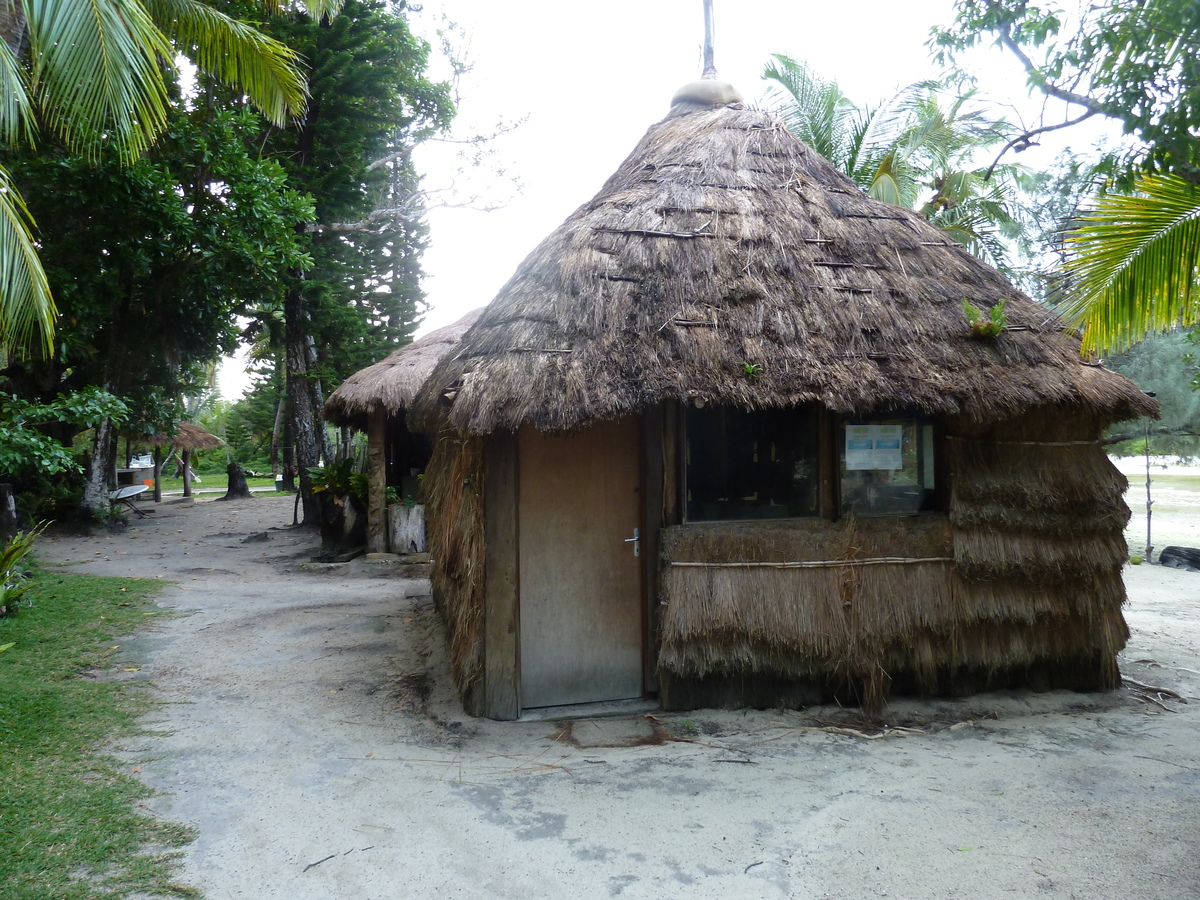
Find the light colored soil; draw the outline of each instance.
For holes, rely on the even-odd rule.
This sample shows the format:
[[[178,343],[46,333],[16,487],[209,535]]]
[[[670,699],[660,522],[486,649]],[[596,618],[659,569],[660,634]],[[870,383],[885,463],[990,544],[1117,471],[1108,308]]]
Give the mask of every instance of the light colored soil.
[[[211,899],[368,900],[391,898],[875,898],[1187,898],[1200,896],[1200,575],[1147,565],[1127,568],[1133,638],[1122,665],[1128,676],[1184,695],[1155,706],[1126,690],[1104,695],[1062,693],[987,695],[964,701],[896,701],[889,719],[908,728],[870,739],[854,733],[852,712],[710,711],[594,723],[492,722],[464,717],[453,695],[427,581],[399,579],[389,566],[361,561],[338,567],[306,565],[315,535],[282,527],[293,517],[289,498],[170,505],[114,536],[45,538],[39,551],[43,564],[102,574],[164,579],[163,605],[179,614],[124,642],[121,677],[152,679],[164,703],[152,724],[157,731],[117,750],[160,794],[150,805],[159,815],[198,826],[199,838],[187,853],[183,878]]]

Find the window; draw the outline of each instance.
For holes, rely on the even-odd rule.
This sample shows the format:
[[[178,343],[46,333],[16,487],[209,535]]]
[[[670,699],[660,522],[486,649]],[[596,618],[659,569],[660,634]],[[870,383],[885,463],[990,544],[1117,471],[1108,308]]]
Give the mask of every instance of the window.
[[[840,509],[842,515],[877,516],[914,514],[935,502],[934,431],[932,424],[913,418],[863,418],[845,422],[840,430]]]
[[[819,511],[818,485],[820,472],[817,411],[814,406],[748,411],[710,405],[702,409],[690,408],[686,411],[685,439],[686,517],[688,521],[704,521],[817,516]]]

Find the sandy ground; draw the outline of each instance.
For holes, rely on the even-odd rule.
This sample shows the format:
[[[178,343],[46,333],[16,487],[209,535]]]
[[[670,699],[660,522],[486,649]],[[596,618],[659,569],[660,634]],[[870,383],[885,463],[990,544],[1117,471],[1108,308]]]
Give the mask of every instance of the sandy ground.
[[[316,542],[312,533],[289,529],[291,501],[261,498],[231,503],[166,504],[119,535],[43,539],[39,558],[50,567],[167,581],[160,603],[178,613],[122,643],[121,677],[151,679],[165,703],[150,724],[155,731],[116,750],[159,794],[150,806],[158,814],[199,828],[181,877],[211,898],[382,900],[386,898],[912,898],[1195,898],[1200,888],[1200,574],[1147,565],[1127,568],[1133,640],[1122,663],[1126,676],[1182,694],[1151,704],[1128,689],[1105,695],[1059,693],[987,695],[962,702],[896,701],[888,715],[896,728],[870,738],[841,710],[722,712],[508,723],[465,718],[453,697],[428,584],[378,562],[323,566],[306,563]]]

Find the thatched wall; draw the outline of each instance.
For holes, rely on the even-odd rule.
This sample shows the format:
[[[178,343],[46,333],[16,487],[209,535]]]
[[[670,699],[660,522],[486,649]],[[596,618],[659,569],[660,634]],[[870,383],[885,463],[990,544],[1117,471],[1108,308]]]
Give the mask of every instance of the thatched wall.
[[[908,519],[865,519],[838,523],[816,519],[675,526],[664,531],[663,556],[660,669],[690,679],[716,674],[749,674],[809,681],[863,691],[864,699],[877,705],[886,692],[885,674],[896,658],[924,672],[921,637],[947,631],[970,620],[959,578],[954,578],[949,524],[943,516],[921,516]],[[880,559],[901,559],[905,562],[879,563]]]
[[[958,422],[949,439],[951,492],[949,515],[849,520],[839,523],[822,520],[688,525],[666,529],[663,546],[660,667],[681,680],[757,676],[814,682],[820,691],[879,706],[893,685],[929,692],[971,690],[1032,682],[1049,686],[1108,689],[1119,681],[1114,658],[1129,635],[1120,611],[1125,596],[1120,570],[1127,556],[1122,531],[1129,514],[1122,501],[1125,479],[1111,466],[1098,443],[1096,420],[1055,410],[989,429]]]
[[[448,430],[439,435],[427,471],[427,540],[433,561],[432,586],[436,606],[446,625],[449,652],[454,680],[468,713],[481,715],[482,691],[484,602],[483,448],[481,439],[463,436]]]
[[[1005,618],[1037,630],[1048,650],[1065,659],[1095,657],[1095,687],[1114,687],[1120,682],[1114,655],[1124,647],[1129,633],[1120,611],[1126,597],[1121,571],[1128,557],[1123,532],[1130,515],[1123,498],[1128,480],[1111,464],[1099,440],[1104,422],[1079,409],[1047,407],[989,427],[965,419],[950,422],[948,447],[951,476],[950,514],[957,570],[970,584],[973,595],[1010,612]]]

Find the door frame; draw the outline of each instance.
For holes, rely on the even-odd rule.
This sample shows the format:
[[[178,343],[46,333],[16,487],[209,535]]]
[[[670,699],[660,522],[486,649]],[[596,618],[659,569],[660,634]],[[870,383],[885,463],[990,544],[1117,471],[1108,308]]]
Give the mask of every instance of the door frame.
[[[520,602],[519,440],[516,431],[485,435],[483,451],[483,492],[484,572],[482,581],[483,629],[483,661],[477,713],[496,720],[516,720],[524,709],[521,693]],[[637,422],[637,461],[642,565],[638,567],[642,610],[640,621],[642,636],[642,697],[657,695],[657,612],[654,607],[662,498],[647,470],[647,459],[659,460],[655,468],[661,478],[662,412],[657,408],[645,414],[634,414]]]
[[[627,688],[612,687],[613,693],[633,689],[629,677],[637,674],[637,698],[646,695],[647,600],[645,518],[645,468],[644,449],[645,419],[639,414],[593,423],[570,432],[545,433],[528,424],[517,432],[517,579],[518,680],[524,677],[523,618],[530,609],[541,609],[553,622],[560,609],[552,594],[544,593],[558,583],[554,573],[568,585],[572,582],[571,566],[567,560],[593,555],[592,564],[607,557],[612,568],[614,583],[624,586],[624,600],[615,601],[617,618],[595,620],[600,640],[611,640],[612,657],[600,654],[590,657],[607,676],[611,674]],[[634,496],[611,507],[601,498],[609,496],[606,492],[592,493],[592,500],[599,503],[598,510],[615,509],[617,519],[630,524],[618,528],[599,510],[594,514],[570,502],[569,496],[546,495],[542,483],[526,495],[521,473],[539,475],[543,468],[525,469],[524,452],[541,454],[553,447],[540,441],[558,438],[576,439],[579,452],[603,466],[605,461],[631,454],[615,464],[619,471],[616,481],[599,480],[588,476],[597,469],[573,467],[578,479],[565,483],[573,490],[578,483],[581,495],[597,484],[628,485],[631,479]],[[547,531],[542,520],[528,529],[521,520],[523,504],[531,502],[551,517],[560,517],[563,529],[571,532],[574,523],[581,523],[583,543],[574,545],[569,538],[561,545],[556,544],[553,530]],[[555,662],[555,634],[546,634],[548,656],[538,652],[536,664],[549,663],[550,679],[538,682],[540,686],[551,685],[557,672],[566,680],[581,670],[567,662],[562,665]],[[544,703],[546,690],[533,707],[529,705],[523,683],[519,691],[521,708],[545,708],[554,706],[631,699],[629,695]],[[532,557],[542,559],[549,581],[538,577],[524,587],[532,592],[528,603],[538,602],[538,607],[528,605],[520,590],[528,573],[522,568]],[[576,614],[557,621],[566,629],[562,636],[573,635],[578,639],[585,633],[571,629],[571,624],[587,617],[593,608],[584,602]],[[573,549],[579,551],[576,557],[553,554],[544,557],[539,551],[542,546],[560,546],[569,555]],[[588,432],[594,430],[597,439],[607,445],[608,452],[588,446]],[[632,539],[635,528],[639,535],[638,560],[628,559],[634,552],[625,539]],[[603,661],[617,656],[626,659],[626,663],[610,670]],[[615,594],[599,591],[595,596],[602,608]],[[522,543],[532,535],[540,535],[541,543],[522,549]],[[587,597],[591,581],[585,580],[577,586],[582,596]],[[622,622],[611,632],[607,630],[606,621]],[[636,591],[636,606],[628,598],[628,591]],[[603,577],[600,573],[607,570],[602,564],[592,577]],[[637,663],[629,658],[630,651],[637,651]],[[537,497],[550,505],[538,507]],[[527,451],[524,440],[535,442],[530,447]],[[584,523],[589,520],[593,523],[591,529]],[[569,451],[573,446],[569,443],[563,448]],[[536,627],[530,634],[540,634]],[[585,638],[581,647],[590,644]],[[636,629],[636,638],[629,630]]]

